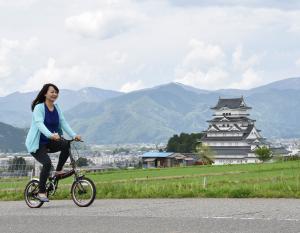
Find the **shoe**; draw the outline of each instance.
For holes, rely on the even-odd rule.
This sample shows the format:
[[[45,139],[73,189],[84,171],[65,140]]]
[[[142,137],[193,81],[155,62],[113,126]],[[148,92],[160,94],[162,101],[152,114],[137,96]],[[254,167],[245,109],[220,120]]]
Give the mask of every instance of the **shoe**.
[[[54,177],[55,176],[60,176],[66,173],[65,171],[55,171]]]
[[[40,196],[39,192],[36,197],[36,198],[42,202],[49,202],[49,199],[45,196]]]

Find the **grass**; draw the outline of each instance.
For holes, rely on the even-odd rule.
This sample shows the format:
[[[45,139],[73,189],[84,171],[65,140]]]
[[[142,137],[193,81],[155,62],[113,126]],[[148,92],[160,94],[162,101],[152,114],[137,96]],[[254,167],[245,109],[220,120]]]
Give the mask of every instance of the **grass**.
[[[194,197],[218,197],[245,198],[249,197],[268,198],[300,198],[300,161],[289,161],[287,162],[281,162],[261,164],[228,165],[220,166],[200,166],[154,169],[120,170],[86,174],[86,176],[90,178],[95,182],[97,189],[97,198],[171,198]],[[23,200],[23,190],[29,178],[23,179],[0,179],[0,200]],[[52,199],[70,199],[70,188],[72,181],[71,177],[60,182],[58,191]],[[206,179],[206,183],[204,186],[204,179]]]

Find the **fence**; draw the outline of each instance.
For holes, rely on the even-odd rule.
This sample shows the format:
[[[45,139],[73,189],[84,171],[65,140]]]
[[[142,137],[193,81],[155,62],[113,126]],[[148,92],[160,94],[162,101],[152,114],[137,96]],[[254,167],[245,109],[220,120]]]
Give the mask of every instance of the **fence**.
[[[32,164],[8,164],[6,165],[0,165],[0,178],[19,177],[31,177],[33,176],[36,169],[38,169]]]

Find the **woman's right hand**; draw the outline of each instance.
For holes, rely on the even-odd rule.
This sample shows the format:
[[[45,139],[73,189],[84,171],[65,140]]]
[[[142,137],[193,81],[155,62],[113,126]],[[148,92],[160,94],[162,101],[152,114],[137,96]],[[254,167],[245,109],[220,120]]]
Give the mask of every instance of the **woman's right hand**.
[[[51,140],[55,140],[56,141],[60,140],[60,137],[58,133],[54,133],[53,135],[52,133]]]

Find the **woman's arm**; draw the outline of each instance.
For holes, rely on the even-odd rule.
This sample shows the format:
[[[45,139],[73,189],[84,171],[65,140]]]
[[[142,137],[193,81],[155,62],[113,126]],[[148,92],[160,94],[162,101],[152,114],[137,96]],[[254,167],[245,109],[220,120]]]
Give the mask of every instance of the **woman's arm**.
[[[38,128],[42,134],[46,136],[47,138],[51,138],[52,136],[52,134],[45,125],[44,122],[44,115],[40,108],[41,107],[36,106],[34,109],[33,114],[33,119]]]

